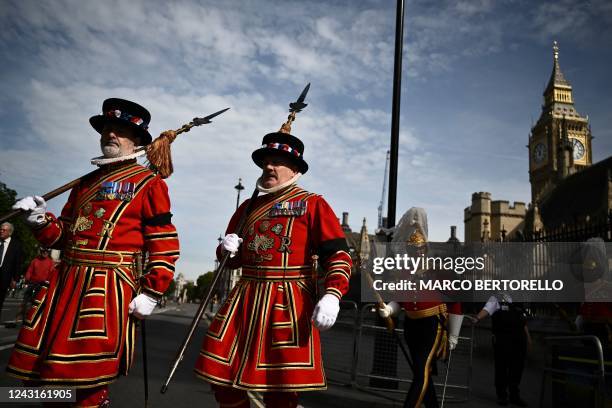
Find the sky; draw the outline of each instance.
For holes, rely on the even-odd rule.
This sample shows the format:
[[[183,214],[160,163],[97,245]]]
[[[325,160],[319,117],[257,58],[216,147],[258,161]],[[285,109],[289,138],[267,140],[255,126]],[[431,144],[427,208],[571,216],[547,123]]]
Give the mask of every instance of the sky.
[[[249,158],[265,134],[277,130],[286,118],[289,101],[294,101],[307,83],[311,83],[306,109],[299,114],[291,132],[306,144],[304,156],[311,169],[300,180],[301,187],[323,195],[339,216],[348,211],[351,229],[358,231],[365,216],[370,233],[377,228],[377,210],[381,197],[386,154],[390,141],[395,22],[395,2],[389,0],[285,1],[260,0],[184,1],[139,0],[92,2],[69,0],[5,0],[0,10],[0,180],[22,195],[42,194],[93,169],[88,160],[99,155],[98,134],[89,126],[88,117],[100,113],[103,100],[110,97],[128,98],[145,106],[152,114],[150,130],[153,135],[226,107],[232,108],[209,124],[180,136],[172,146],[175,172],[168,180],[174,222],[180,234],[182,253],[176,269],[191,280],[213,268],[216,243],[235,208],[238,177],[245,186],[241,200],[251,193],[260,171]],[[591,120],[594,162],[612,154],[612,88],[609,74],[612,57],[612,3],[606,0],[578,1],[481,0],[459,1],[406,0],[398,181],[397,220],[412,205],[428,211],[430,241],[448,240],[450,225],[458,225],[458,238],[463,239],[463,211],[476,191],[490,191],[494,200],[530,202],[527,143],[530,129],[540,115],[543,92],[553,67],[552,42],[559,41],[561,69],[573,87],[576,110]],[[66,194],[49,202],[49,209],[57,214],[66,200]]]

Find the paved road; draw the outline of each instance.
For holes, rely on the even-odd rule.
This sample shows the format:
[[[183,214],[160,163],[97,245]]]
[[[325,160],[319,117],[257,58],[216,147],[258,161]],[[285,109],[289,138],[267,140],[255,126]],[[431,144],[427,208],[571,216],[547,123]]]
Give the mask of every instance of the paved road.
[[[160,310],[147,321],[150,396],[149,407],[198,408],[217,407],[207,384],[199,380],[193,375],[192,370],[204,332],[205,322],[201,323],[196,335],[166,394],[160,394],[159,390],[196,309],[195,305],[171,305],[164,310]],[[401,407],[402,394],[382,393],[374,393],[370,391],[360,391],[341,383],[348,383],[346,374],[328,371],[330,386],[327,391],[305,393],[301,394],[301,403],[305,408],[350,407],[386,408]],[[493,371],[491,352],[488,346],[488,335],[483,332],[475,350],[472,368],[472,391],[468,402],[451,404],[450,406],[475,408],[496,406],[492,375]],[[143,384],[141,352],[138,347],[135,363],[129,376],[122,378],[111,386],[111,394],[114,407],[143,407]],[[352,335],[350,328],[339,325],[323,337],[326,362],[329,368],[337,363],[337,359],[345,360],[350,354],[350,339]],[[541,377],[541,359],[536,351],[529,359],[522,383],[523,396],[531,407],[537,407]],[[18,329],[0,328],[0,366],[6,365]],[[19,382],[5,375],[0,375],[0,386],[19,386]],[[18,301],[9,299],[5,316],[11,315],[16,309]],[[360,361],[366,361],[372,358],[366,353]],[[252,407],[263,406],[254,400]]]

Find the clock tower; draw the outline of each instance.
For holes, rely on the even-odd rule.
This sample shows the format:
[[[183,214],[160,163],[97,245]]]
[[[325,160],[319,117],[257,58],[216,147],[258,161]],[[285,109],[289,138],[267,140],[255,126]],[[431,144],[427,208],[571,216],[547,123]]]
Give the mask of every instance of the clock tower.
[[[559,63],[559,48],[556,41],[553,44],[553,68],[549,82],[543,93],[544,99],[541,114],[536,124],[532,127],[529,137],[528,147],[529,151],[529,171],[532,195],[532,203],[539,203],[563,178],[592,164],[592,156],[591,143],[592,137],[588,118],[581,115],[576,111],[573,98],[572,87],[561,71]]]

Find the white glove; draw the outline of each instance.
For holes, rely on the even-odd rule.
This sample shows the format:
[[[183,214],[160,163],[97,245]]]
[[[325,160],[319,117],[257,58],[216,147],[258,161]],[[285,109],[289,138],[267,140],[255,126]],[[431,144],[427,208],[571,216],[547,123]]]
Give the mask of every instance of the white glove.
[[[25,217],[28,224],[33,227],[40,226],[45,222],[46,204],[45,200],[39,196],[29,196],[24,198],[17,201],[12,207],[12,209],[17,210],[22,210],[26,212]]]
[[[577,315],[577,316],[574,323],[575,323],[576,329],[577,331],[582,332],[583,330],[584,320],[582,315]]]
[[[393,317],[397,315],[401,308],[399,304],[394,301],[388,302],[390,303],[385,304],[384,308],[382,308],[378,309],[378,312],[381,318],[385,319],[389,317]]]
[[[339,304],[339,300],[336,296],[329,294],[325,294],[315,306],[312,318],[314,325],[321,331],[325,331],[332,327],[335,322],[340,309]]]
[[[226,235],[223,239],[221,244],[226,251],[230,252],[230,257],[234,257],[240,245],[244,240],[236,234],[232,233]]]
[[[449,340],[448,338],[449,346],[450,350],[454,350],[457,345],[458,341],[458,337],[460,332],[462,323],[464,316],[455,314],[449,314],[449,326],[448,330],[449,334]]]
[[[134,298],[129,305],[129,313],[140,319],[142,319],[146,316],[150,315],[154,309],[157,303],[157,300],[145,294],[140,294]]]

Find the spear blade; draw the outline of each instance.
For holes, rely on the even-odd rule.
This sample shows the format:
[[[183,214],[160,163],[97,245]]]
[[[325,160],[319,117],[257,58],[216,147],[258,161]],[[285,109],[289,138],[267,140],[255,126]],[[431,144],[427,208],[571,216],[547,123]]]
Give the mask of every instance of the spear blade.
[[[307,106],[304,102],[306,96],[308,92],[310,87],[310,83],[308,83],[298,98],[295,102],[289,104],[290,108],[290,112],[299,112]]]
[[[204,117],[200,118],[194,118],[193,121],[193,125],[196,126],[200,126],[200,125],[212,123],[211,119],[225,112],[231,108],[228,107]]]

